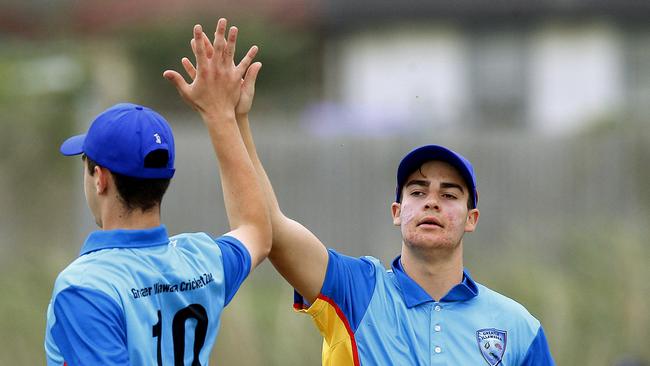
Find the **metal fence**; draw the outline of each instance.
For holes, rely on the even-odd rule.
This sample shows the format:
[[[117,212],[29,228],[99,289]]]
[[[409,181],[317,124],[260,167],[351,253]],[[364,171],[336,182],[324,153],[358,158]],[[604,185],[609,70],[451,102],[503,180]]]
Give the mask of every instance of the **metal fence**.
[[[390,205],[394,197],[396,167],[403,156],[413,147],[428,143],[437,143],[449,146],[463,154],[473,162],[478,180],[481,216],[477,232],[468,236],[467,241],[494,246],[523,231],[528,245],[543,243],[551,245],[560,238],[555,233],[563,233],[575,226],[586,227],[593,225],[625,225],[641,228],[647,220],[650,188],[645,157],[649,155],[644,136],[622,133],[576,137],[541,137],[522,132],[508,133],[448,133],[436,136],[431,132],[417,136],[324,138],[294,131],[277,131],[261,124],[253,127],[260,155],[273,184],[281,206],[286,214],[307,226],[328,245],[355,255],[370,254],[387,259],[399,251],[400,240],[399,231],[391,224]],[[176,128],[177,144],[177,172],[163,207],[163,219],[173,232],[189,230],[205,230],[216,234],[228,230],[214,156],[207,135],[197,122],[194,127]]]

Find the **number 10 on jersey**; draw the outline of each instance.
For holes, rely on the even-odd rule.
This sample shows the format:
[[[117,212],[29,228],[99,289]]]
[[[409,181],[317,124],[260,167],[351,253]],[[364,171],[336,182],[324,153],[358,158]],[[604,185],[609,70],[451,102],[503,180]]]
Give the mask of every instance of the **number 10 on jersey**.
[[[191,366],[201,366],[199,356],[201,350],[204,344],[207,333],[208,321],[207,313],[204,307],[199,304],[192,304],[180,310],[174,315],[172,322],[172,335],[174,362],[174,366],[187,366],[184,364],[185,344],[185,324],[190,319],[194,319],[196,323],[194,334],[193,356]],[[157,313],[158,319],[157,323],[152,328],[152,337],[157,338],[157,365],[162,366],[161,343],[162,345],[162,332],[163,326],[169,326],[163,323],[162,314],[159,309]]]

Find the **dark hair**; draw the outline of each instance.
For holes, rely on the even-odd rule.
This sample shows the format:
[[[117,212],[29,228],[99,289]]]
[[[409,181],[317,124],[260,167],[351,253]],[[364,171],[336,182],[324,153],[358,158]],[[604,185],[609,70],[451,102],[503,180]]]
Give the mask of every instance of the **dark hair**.
[[[171,178],[151,179],[134,178],[113,172],[111,172],[120,198],[129,212],[139,208],[142,212],[150,210],[161,204],[163,196],[170,184]],[[146,156],[144,165],[149,168],[164,167],[167,165],[168,157],[167,151],[163,150],[154,150]],[[82,157],[87,163],[87,168],[90,175],[94,175],[94,168],[99,165],[83,153]]]

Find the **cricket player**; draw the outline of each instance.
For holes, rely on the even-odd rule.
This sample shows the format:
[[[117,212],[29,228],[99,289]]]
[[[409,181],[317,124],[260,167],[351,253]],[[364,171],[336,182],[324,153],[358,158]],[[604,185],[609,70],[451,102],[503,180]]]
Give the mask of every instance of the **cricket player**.
[[[217,156],[231,231],[217,238],[201,233],[186,233],[170,237],[160,218],[161,200],[175,171],[173,134],[165,119],[150,108],[130,103],[117,104],[97,116],[86,133],[66,140],[59,149],[65,155],[82,155],[86,201],[100,230],[90,234],[81,249],[80,256],[61,272],[56,281],[48,310],[45,346],[48,365],[206,365],[219,328],[221,311],[230,301],[245,278],[269,253],[271,241],[271,226],[265,204],[264,197],[236,124],[235,111],[240,96],[241,80],[257,52],[254,46],[237,66],[233,60],[238,29],[230,28],[226,41],[226,19],[218,21],[214,42],[208,55],[201,43],[195,48],[198,72],[192,84],[185,83],[175,71],[165,71],[164,76],[173,81],[184,100],[200,113]],[[194,29],[194,37],[200,40],[204,32],[198,24]]]
[[[388,270],[374,257],[353,258],[329,249],[312,233],[301,224],[285,216],[281,210],[271,184],[257,154],[250,129],[248,114],[253,99],[255,79],[261,65],[256,63],[251,66],[242,86],[242,94],[237,111],[237,122],[268,202],[272,224],[273,242],[269,258],[277,270],[295,289],[295,310],[310,315],[323,337],[322,364],[327,366],[370,365],[386,366],[443,365],[539,366],[554,365],[542,326],[522,305],[476,282],[463,265],[463,236],[475,230],[479,220],[478,191],[473,167],[465,157],[443,146],[429,145],[414,149],[400,161],[397,171],[395,201],[390,205],[393,224],[400,228],[402,237],[401,252],[392,262]],[[195,78],[197,73],[190,61],[184,59],[183,65],[190,77]],[[204,34],[203,39],[206,48],[211,44]]]

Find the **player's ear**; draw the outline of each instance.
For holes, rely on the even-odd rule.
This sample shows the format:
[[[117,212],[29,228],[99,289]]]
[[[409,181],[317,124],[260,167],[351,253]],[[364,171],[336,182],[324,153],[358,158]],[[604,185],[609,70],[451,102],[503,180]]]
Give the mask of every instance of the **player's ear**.
[[[109,184],[110,179],[112,179],[111,172],[107,169],[99,166],[95,166],[94,169],[95,187],[97,194],[102,194],[106,192]]]
[[[468,211],[467,219],[466,221],[465,228],[465,232],[471,232],[475,231],[479,218],[480,214],[479,210],[475,208]]]
[[[393,223],[396,227],[401,225],[401,220],[400,216],[401,210],[401,204],[397,202],[393,202],[391,206],[391,211],[392,215]]]

